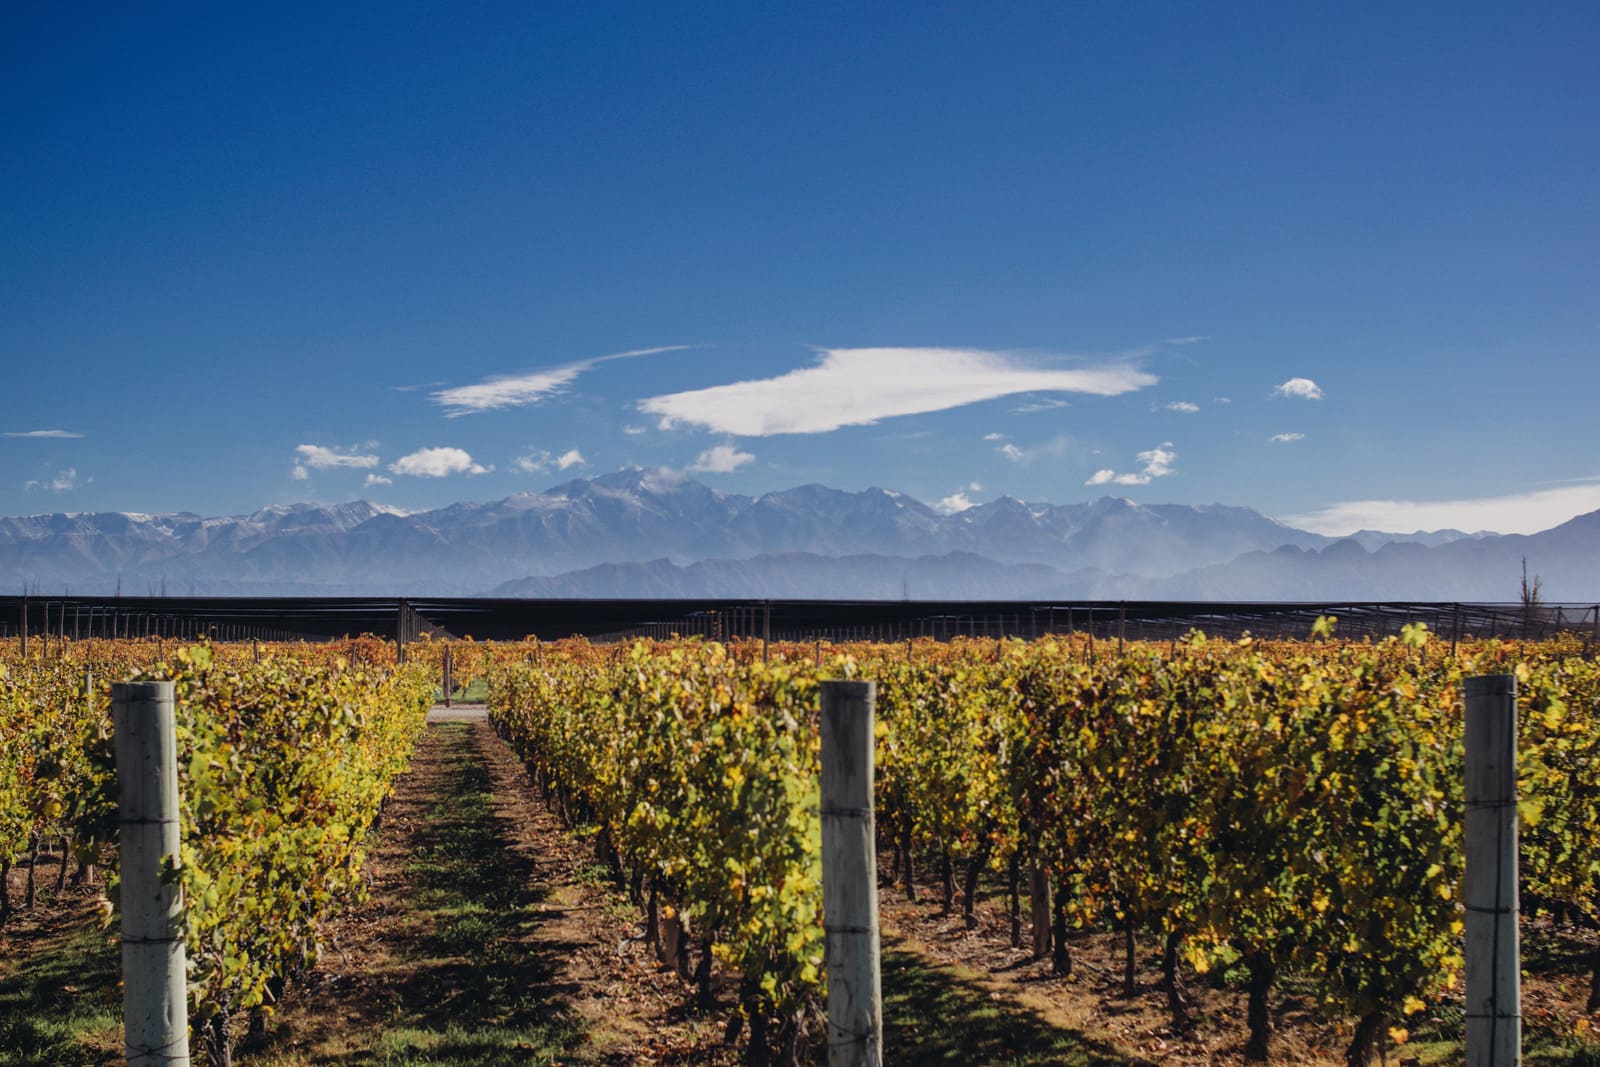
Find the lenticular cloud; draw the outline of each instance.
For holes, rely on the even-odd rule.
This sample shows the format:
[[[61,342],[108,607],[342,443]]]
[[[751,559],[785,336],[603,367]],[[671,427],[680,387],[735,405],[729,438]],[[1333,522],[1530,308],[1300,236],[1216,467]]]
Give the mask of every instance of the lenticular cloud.
[[[1032,365],[1006,354],[981,350],[941,348],[823,349],[817,363],[780,376],[652,397],[639,402],[642,411],[660,416],[663,424],[686,423],[741,437],[828,432],[844,426],[871,424],[885,418],[938,411],[1021,393],[1068,392],[1112,397],[1157,383],[1156,377],[1123,362],[1092,367],[1054,368]]]

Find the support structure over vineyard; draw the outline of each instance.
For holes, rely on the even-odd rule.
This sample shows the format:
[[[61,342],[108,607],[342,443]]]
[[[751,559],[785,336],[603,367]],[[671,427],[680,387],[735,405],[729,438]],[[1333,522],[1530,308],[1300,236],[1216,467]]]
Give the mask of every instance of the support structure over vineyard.
[[[1434,633],[1449,640],[1494,637],[1539,639],[1570,631],[1600,646],[1600,604],[1557,604],[1414,602],[928,601],[600,599],[370,598],[54,597],[0,597],[0,638],[26,633],[34,638],[163,637],[225,641],[334,639],[366,633],[407,643],[421,637],[552,640],[579,635],[600,641],[687,636],[810,641],[949,639],[962,636],[1038,638],[1049,634],[1088,633],[1105,640],[1171,640],[1196,629],[1217,637],[1304,638],[1318,617],[1336,616],[1338,636],[1352,638],[1397,636],[1405,625],[1422,622]]]

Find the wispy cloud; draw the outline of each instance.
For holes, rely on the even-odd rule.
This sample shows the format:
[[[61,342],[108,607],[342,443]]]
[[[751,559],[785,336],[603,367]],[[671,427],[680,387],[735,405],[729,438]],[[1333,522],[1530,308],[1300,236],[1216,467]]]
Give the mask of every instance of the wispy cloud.
[[[1057,409],[1069,406],[1067,401],[1059,398],[1047,397],[1025,403],[1013,408],[1012,412],[1016,414],[1028,414]]]
[[[370,469],[378,466],[379,456],[370,454],[363,454],[353,448],[347,449],[332,448],[311,444],[301,444],[296,447],[296,463],[302,466],[313,469],[349,468],[358,469]]]
[[[1422,530],[1456,529],[1471,532],[1490,530],[1501,533],[1531,534],[1550,529],[1578,515],[1600,510],[1600,480],[1582,485],[1570,485],[1491,497],[1442,501],[1370,500],[1342,502],[1283,519],[1291,525],[1335,537],[1364,529],[1404,533]]]
[[[1177,456],[1170,441],[1159,446],[1136,454],[1136,458],[1143,466],[1140,471],[1119,474],[1113,469],[1100,469],[1086,481],[1084,485],[1095,486],[1108,484],[1131,485],[1144,485],[1156,478],[1164,477],[1176,473],[1173,464]]]
[[[587,465],[587,461],[577,448],[573,448],[555,458],[554,463],[558,470],[564,471],[574,467],[581,467]]]
[[[1305,434],[1297,432],[1286,432],[1272,435],[1269,440],[1276,443],[1290,443],[1299,441],[1305,439]]]
[[[78,439],[84,437],[85,433],[68,431],[60,429],[40,429],[38,430],[5,432],[4,437],[12,438]]]
[[[1322,390],[1313,380],[1303,377],[1293,377],[1274,388],[1274,393],[1287,397],[1309,399],[1314,400],[1323,398],[1324,394]]]
[[[932,504],[934,509],[946,515],[955,514],[976,506],[975,502],[971,500],[966,496],[964,491],[958,491]]]
[[[393,484],[392,479],[382,475],[374,473],[369,473],[366,477],[364,487],[384,486]]]
[[[983,440],[987,442],[997,442],[1002,440],[1006,437],[1004,434],[997,432],[991,432],[983,435]]]
[[[1020,464],[1029,464],[1044,459],[1057,459],[1081,450],[1081,446],[1071,435],[1061,434],[1033,445],[1022,446],[1009,442],[1001,445],[995,450],[1009,461]]]
[[[645,434],[648,427],[632,425],[623,426],[623,433],[628,436],[637,436]]]
[[[493,377],[476,384],[449,388],[431,394],[431,399],[445,409],[445,415],[449,417],[534,404],[562,391],[581,374],[603,363],[685,349],[692,346],[673,345],[615,353],[522,374]]]
[[[690,471],[713,473],[730,473],[754,461],[756,457],[752,453],[740,450],[731,444],[720,444],[702,452],[688,468]]]
[[[1198,404],[1187,401],[1173,401],[1164,405],[1167,410],[1185,414],[1198,412],[1200,408]]]
[[[459,473],[474,475],[486,473],[494,469],[475,463],[468,452],[459,448],[448,447],[422,449],[402,457],[388,466],[391,473],[402,475],[424,477],[442,477]]]
[[[73,467],[60,471],[53,479],[45,480],[30,480],[25,483],[24,491],[32,491],[36,489],[54,492],[65,492],[77,489],[80,485],[77,468]]]
[[[816,364],[778,376],[647,398],[639,403],[640,410],[660,416],[665,427],[680,421],[738,437],[827,432],[846,426],[869,425],[890,417],[939,411],[1021,393],[1070,392],[1112,397],[1154,384],[1158,379],[1125,361],[1070,369],[1031,364],[1013,355],[994,351],[942,348],[821,349]]]

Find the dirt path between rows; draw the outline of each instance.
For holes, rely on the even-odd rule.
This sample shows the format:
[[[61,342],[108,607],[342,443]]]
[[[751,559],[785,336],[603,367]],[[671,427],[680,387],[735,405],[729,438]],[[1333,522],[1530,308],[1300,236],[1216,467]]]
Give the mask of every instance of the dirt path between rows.
[[[588,853],[539,802],[525,772],[475,708],[436,715],[385,812],[367,871],[371,898],[332,926],[320,966],[290,994],[265,1035],[241,1049],[240,1062],[291,1065],[425,1062],[430,1064],[569,1063],[644,1064],[714,1062],[713,1021],[687,1017],[676,977],[619,950],[617,930],[628,928],[633,911],[601,878]]]

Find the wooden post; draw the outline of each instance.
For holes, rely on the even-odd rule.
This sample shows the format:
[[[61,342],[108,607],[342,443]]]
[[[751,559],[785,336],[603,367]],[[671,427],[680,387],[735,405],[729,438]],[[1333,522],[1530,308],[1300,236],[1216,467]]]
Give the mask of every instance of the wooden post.
[[[1466,969],[1465,1034],[1467,1067],[1516,1067],[1520,1062],[1521,1046],[1518,866],[1517,765],[1516,747],[1517,717],[1515,674],[1469,677],[1465,684],[1465,874],[1464,878]]]
[[[20,623],[21,655],[26,658],[28,651],[28,600],[26,586],[21,600],[20,611]]]
[[[446,708],[450,708],[454,705],[452,701],[453,679],[453,666],[450,646],[446,645],[442,659],[442,687],[444,691],[444,701]]]
[[[763,663],[770,662],[771,616],[770,600],[763,601]]]
[[[1031,911],[1031,924],[1033,939],[1033,960],[1043,960],[1049,956],[1052,948],[1052,911],[1051,884],[1048,871],[1037,861],[1030,865],[1029,884]]]
[[[173,682],[116,683],[113,688],[114,745],[119,797],[125,1047],[128,1067],[189,1064],[182,893],[180,885],[167,871],[179,862],[179,803],[174,712]]]
[[[828,989],[827,1041],[830,1067],[877,1067],[882,1061],[882,1034],[877,883],[873,802],[875,682],[831,681],[821,683],[821,800],[823,903]]]

